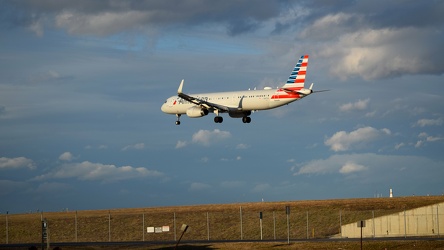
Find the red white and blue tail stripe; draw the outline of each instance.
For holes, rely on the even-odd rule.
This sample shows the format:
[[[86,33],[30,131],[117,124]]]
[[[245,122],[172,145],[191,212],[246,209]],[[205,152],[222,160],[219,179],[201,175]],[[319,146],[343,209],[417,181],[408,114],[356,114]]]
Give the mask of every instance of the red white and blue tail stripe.
[[[308,64],[308,60],[309,56],[308,55],[304,55],[302,56],[301,56],[297,63],[283,88],[285,89],[292,90],[299,90],[304,87],[306,73]]]

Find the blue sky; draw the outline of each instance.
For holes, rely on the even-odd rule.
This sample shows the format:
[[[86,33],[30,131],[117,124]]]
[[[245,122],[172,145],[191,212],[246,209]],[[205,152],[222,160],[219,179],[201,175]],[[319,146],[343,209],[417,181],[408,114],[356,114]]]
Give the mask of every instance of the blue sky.
[[[423,195],[442,195],[444,191],[444,111],[443,57],[444,51],[444,4],[440,1],[300,1],[47,1],[6,1],[0,8],[0,212],[58,211],[64,209],[77,210],[261,201],[270,201],[387,196],[392,187],[396,196]],[[213,115],[198,119],[182,117],[180,126],[174,125],[175,117],[161,112],[160,107],[165,99],[175,94],[181,79],[185,79],[184,92],[191,93],[241,90],[283,86],[299,56],[310,54],[307,81],[315,83],[315,89],[331,89],[278,109],[253,113],[250,125],[226,116],[222,124],[213,123]]]

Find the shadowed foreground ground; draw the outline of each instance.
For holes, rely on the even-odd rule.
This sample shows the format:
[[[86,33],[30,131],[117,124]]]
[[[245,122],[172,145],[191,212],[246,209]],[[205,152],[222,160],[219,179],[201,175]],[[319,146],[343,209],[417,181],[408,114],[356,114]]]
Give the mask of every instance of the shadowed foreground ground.
[[[351,242],[300,242],[287,244],[280,242],[268,242],[262,243],[258,242],[250,243],[219,243],[197,244],[185,244],[181,245],[176,249],[186,250],[199,250],[222,249],[226,250],[255,249],[274,249],[272,250],[289,249],[303,250],[310,249],[314,250],[335,249],[341,249],[346,250],[361,249],[360,242],[358,241]],[[444,240],[423,241],[411,240],[401,241],[363,241],[363,249],[370,250],[395,250],[424,249],[429,249],[444,250]],[[97,246],[87,247],[89,246],[73,247],[66,246],[58,248],[65,250],[100,250],[104,249],[111,250],[122,250],[126,249],[131,250],[171,250],[175,249],[174,245],[137,246],[124,246]],[[6,247],[0,249],[16,250],[21,249],[27,249],[29,248],[17,247],[14,248]]]

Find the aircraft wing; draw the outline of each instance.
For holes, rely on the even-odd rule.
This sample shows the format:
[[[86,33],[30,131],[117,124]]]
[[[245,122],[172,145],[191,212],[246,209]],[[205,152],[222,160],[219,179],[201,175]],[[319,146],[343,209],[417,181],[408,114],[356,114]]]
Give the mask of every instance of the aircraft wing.
[[[180,85],[178,89],[178,96],[182,98],[197,105],[206,107],[208,109],[213,108],[211,109],[216,109],[223,112],[229,112],[232,108],[222,105],[217,104],[203,100],[191,96],[183,93],[182,91],[184,80],[182,80]]]

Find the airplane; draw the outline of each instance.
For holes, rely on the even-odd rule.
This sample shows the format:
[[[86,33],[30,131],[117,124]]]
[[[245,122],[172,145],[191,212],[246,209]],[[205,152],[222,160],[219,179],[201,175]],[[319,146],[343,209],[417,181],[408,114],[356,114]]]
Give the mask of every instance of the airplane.
[[[303,98],[313,93],[327,91],[325,90],[313,91],[313,82],[307,90],[304,86],[309,55],[302,55],[291,73],[285,85],[280,88],[274,89],[270,87],[266,87],[262,90],[253,90],[226,92],[220,92],[196,94],[187,94],[183,93],[184,80],[182,80],[177,91],[177,95],[167,99],[161,107],[161,109],[164,113],[176,115],[177,119],[175,124],[180,126],[180,117],[184,114],[191,118],[196,118],[203,117],[211,113],[215,114],[214,123],[223,123],[223,118],[220,113],[226,113],[233,118],[242,118],[242,123],[250,123],[251,119],[250,115],[255,111],[272,109],[286,105]]]

